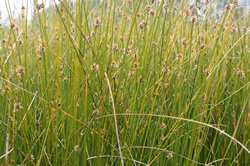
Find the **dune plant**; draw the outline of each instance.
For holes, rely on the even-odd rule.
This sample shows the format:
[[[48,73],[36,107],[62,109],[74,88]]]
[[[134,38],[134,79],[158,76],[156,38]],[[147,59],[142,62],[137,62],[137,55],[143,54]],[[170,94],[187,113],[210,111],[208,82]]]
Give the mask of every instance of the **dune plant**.
[[[9,15],[9,25],[0,25],[0,158],[0,165],[123,165],[207,165],[227,166],[232,165],[250,165],[250,136],[249,132],[250,104],[250,60],[249,12],[235,0],[228,0],[225,7],[220,8],[220,0],[209,1],[167,0],[156,1],[146,0],[102,0],[98,1],[78,0],[60,0],[58,4],[53,0],[23,0],[19,18],[13,18],[9,0],[5,0]]]

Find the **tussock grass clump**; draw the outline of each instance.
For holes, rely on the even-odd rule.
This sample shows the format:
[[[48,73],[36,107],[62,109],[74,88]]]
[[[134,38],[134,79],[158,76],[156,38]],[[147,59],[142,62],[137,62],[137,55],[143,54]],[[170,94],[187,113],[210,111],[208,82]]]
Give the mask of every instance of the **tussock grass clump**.
[[[250,105],[249,101],[250,67],[250,46],[249,29],[250,21],[249,12],[236,1],[207,1],[165,0],[152,2],[145,0],[110,0],[92,1],[82,0],[70,1],[62,0],[58,3],[44,0],[41,4],[35,0],[31,3],[22,2],[20,18],[13,18],[7,1],[7,6],[9,13],[9,25],[0,24],[0,74],[0,165],[158,165],[250,165],[250,136],[249,131]],[[26,16],[31,12],[31,20]]]

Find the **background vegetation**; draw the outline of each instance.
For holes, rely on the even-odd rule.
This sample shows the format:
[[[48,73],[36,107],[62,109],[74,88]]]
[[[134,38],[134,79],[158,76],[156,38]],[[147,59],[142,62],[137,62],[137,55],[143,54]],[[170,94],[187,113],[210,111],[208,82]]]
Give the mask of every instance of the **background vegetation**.
[[[95,1],[77,0],[73,2],[61,1],[57,5],[48,0],[38,4],[36,0],[33,3],[31,23],[27,19],[29,1],[23,1],[22,10],[18,19],[12,17],[11,8],[8,6],[10,24],[5,26],[1,25],[0,34],[1,43],[0,56],[0,165],[148,165],[250,165],[250,144],[249,123],[250,105],[249,101],[250,61],[249,12],[235,1],[229,0],[221,10],[219,0],[209,1],[194,1],[192,6],[190,1],[182,0],[176,1],[170,0],[152,4],[146,0],[121,1],[111,0]],[[50,2],[50,8],[44,7]]]

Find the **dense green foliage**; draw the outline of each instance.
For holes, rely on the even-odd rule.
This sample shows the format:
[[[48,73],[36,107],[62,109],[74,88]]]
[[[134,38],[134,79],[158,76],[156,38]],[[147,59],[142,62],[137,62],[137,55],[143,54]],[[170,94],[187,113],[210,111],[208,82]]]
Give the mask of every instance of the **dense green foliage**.
[[[121,1],[103,0],[102,4],[92,1],[80,0],[70,3],[62,2],[45,10],[43,4],[37,4],[32,11],[31,24],[27,19],[27,9],[23,5],[20,23],[10,17],[11,24],[0,29],[0,37],[1,43],[0,56],[0,165],[67,165],[168,165],[250,165],[250,136],[249,132],[250,104],[249,100],[250,66],[250,44],[249,29],[250,21],[249,12],[236,4],[236,0],[228,2],[227,6],[218,12],[219,0],[201,4],[196,1],[193,7],[188,6],[190,2],[185,0],[175,1],[170,0],[151,5],[151,1],[143,0],[127,0]]]

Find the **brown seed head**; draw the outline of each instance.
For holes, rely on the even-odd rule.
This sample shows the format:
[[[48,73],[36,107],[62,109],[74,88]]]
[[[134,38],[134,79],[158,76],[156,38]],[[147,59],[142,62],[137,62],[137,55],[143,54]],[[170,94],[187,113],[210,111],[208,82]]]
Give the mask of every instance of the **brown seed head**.
[[[181,59],[183,56],[180,52],[177,56],[177,59]]]
[[[139,28],[142,29],[145,27],[146,23],[144,20],[139,24]]]
[[[232,4],[229,4],[224,7],[228,10],[232,10],[232,6],[233,8]]]
[[[169,154],[168,152],[166,157],[169,159],[173,157],[172,153],[169,152]]]
[[[17,111],[21,109],[22,108],[21,103],[15,103],[14,106],[14,111]]]
[[[139,66],[139,63],[137,62],[135,62],[134,65],[135,68]]]
[[[191,13],[189,8],[186,8],[185,11],[187,16],[190,16]]]
[[[44,8],[45,6],[43,2],[42,3],[41,2],[39,6],[41,7],[39,8]]]
[[[248,26],[244,26],[243,28],[243,32],[244,30],[246,32],[248,28],[246,27]]]
[[[204,44],[203,44],[199,47],[202,49],[203,49],[207,46]]]
[[[238,5],[239,1],[238,3],[238,0],[233,0],[233,4],[236,5]]]
[[[164,4],[163,7],[166,11],[167,9],[167,4]]]
[[[231,31],[233,33],[235,33],[237,30],[234,26]]]
[[[20,76],[23,72],[24,74],[24,68],[21,66],[19,66],[16,70],[16,71]]]
[[[98,18],[96,18],[95,21],[95,27],[98,28],[99,28],[101,24],[101,20]]]
[[[91,70],[95,71],[99,69],[99,66],[95,63],[94,63],[91,68]]]
[[[40,52],[44,52],[45,50],[45,48],[43,44],[42,44],[38,47],[40,48]]]
[[[202,99],[205,100],[206,98],[206,94],[204,92],[202,95]]]
[[[204,74],[209,74],[209,69],[205,69]]]
[[[79,151],[80,150],[79,145],[75,145],[74,148],[75,151]]]
[[[163,122],[160,127],[161,130],[165,130],[166,128],[166,126]]]
[[[30,160],[33,161],[35,159],[33,154],[32,156],[31,154]]]
[[[150,15],[153,16],[157,13],[152,9],[151,11],[150,9]]]
[[[77,103],[75,106],[76,109],[79,108],[79,104]]]
[[[199,139],[197,143],[199,146],[201,144],[201,140]]]
[[[166,90],[170,85],[169,83],[166,83],[165,86]]]
[[[195,16],[194,15],[191,19],[192,22],[195,23],[197,22],[197,17]]]
[[[150,12],[151,8],[150,4],[149,6],[148,4],[145,8],[146,12]]]
[[[164,74],[166,74],[170,72],[170,69],[167,67],[163,67],[163,70],[162,70]]]
[[[206,114],[204,112],[201,116],[202,118],[206,118]]]
[[[111,66],[117,68],[118,66],[116,62],[114,62],[116,61],[112,62]]]
[[[11,29],[12,29],[16,26],[15,23],[11,22]]]
[[[17,41],[18,45],[22,45],[23,43],[24,42],[20,39]]]
[[[64,83],[67,83],[68,82],[68,78],[66,76],[63,80]]]
[[[187,40],[188,39],[184,38],[181,40],[183,45],[185,46],[187,44]]]

